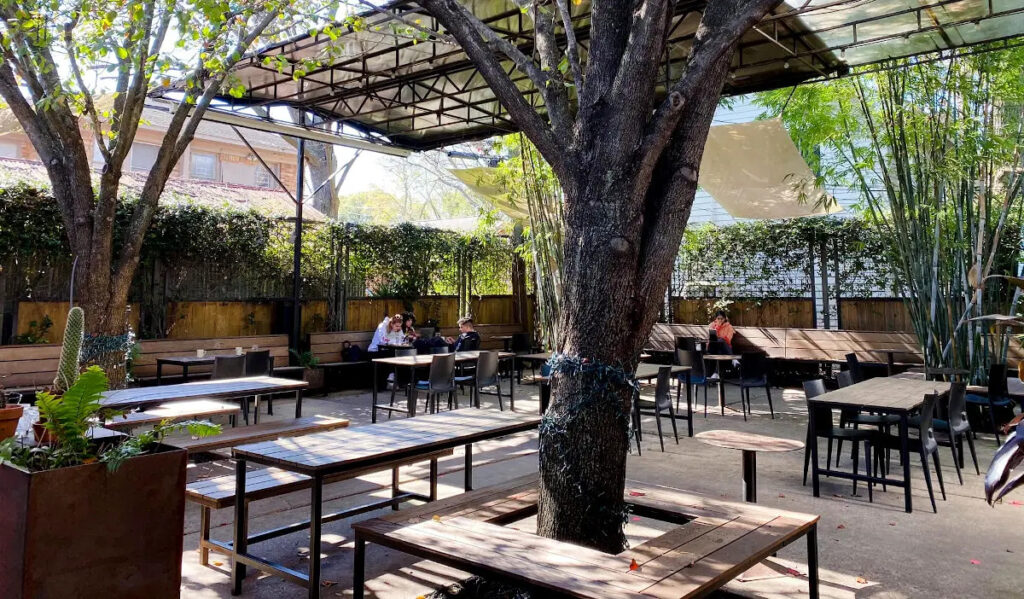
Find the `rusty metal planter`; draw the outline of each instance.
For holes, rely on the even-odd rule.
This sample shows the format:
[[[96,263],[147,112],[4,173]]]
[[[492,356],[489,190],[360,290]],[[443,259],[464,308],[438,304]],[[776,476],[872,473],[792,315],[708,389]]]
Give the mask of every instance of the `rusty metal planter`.
[[[7,465],[0,465],[0,597],[7,599],[58,599],[134,597],[150,599],[178,598],[180,591],[187,451],[163,446],[160,451],[127,460],[115,473],[109,473],[105,464],[98,463],[29,474]]]

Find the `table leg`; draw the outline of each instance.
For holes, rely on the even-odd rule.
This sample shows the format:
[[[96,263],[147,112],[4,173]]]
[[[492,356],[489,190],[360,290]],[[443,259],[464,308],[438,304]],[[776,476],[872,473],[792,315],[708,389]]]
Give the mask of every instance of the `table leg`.
[[[302,415],[302,404],[304,392],[301,388],[295,392],[296,399],[295,408],[295,418],[300,418]]]
[[[392,499],[398,496],[400,492],[400,471],[398,466],[395,466],[392,470]],[[399,511],[399,504],[395,502],[392,506],[392,511]]]
[[[240,457],[236,462],[236,491],[234,533],[231,559],[232,573],[232,596],[241,594],[243,581],[246,575],[246,566],[236,560],[236,556],[247,552],[248,531],[247,512],[248,505],[245,498],[246,478],[246,460]]]
[[[717,382],[719,404],[721,415],[724,416],[725,399],[724,386],[720,373]]]
[[[416,393],[416,367],[412,366],[410,369],[410,375],[408,387],[408,413],[409,417],[415,417],[417,408]],[[397,383],[397,375],[396,377],[396,385]]]
[[[188,377],[189,367],[187,363],[182,365],[182,383],[186,383],[188,379]]]
[[[908,514],[912,512],[912,499],[910,473],[908,418],[908,413],[902,412],[900,422],[900,439],[901,445],[900,449],[903,467],[903,471],[905,499],[905,510]]]
[[[259,423],[260,407],[260,396],[255,394],[254,398],[253,423],[254,425]],[[242,401],[248,401],[248,398],[246,398]]]
[[[688,436],[693,438],[694,434],[693,427],[692,390],[693,388],[692,383],[691,372],[686,370],[685,374],[687,391],[686,397],[687,401],[687,416]]]
[[[357,531],[354,538],[353,588],[353,599],[363,599],[364,595],[365,575],[365,541]]]
[[[510,371],[509,376],[510,386],[509,395],[510,411],[515,411],[515,407],[514,402],[515,402],[514,393],[515,384],[514,373]],[[510,359],[513,372],[515,369],[515,363],[514,359]]]
[[[819,468],[818,447],[815,424],[814,410],[812,406],[808,411],[808,442],[810,446],[813,497],[820,497],[819,474]]]
[[[887,375],[891,377],[894,373],[894,352],[887,352]]]
[[[157,370],[156,381],[158,386],[162,384],[162,376],[163,362],[157,359]]]
[[[322,501],[323,479],[322,475],[315,475],[313,480],[311,496],[310,540],[309,555],[310,562],[308,595],[310,599],[320,599],[321,563],[320,556],[322,529]]]
[[[372,396],[371,419],[371,423],[376,423],[377,419],[378,384],[378,363],[374,361],[373,364],[373,370],[372,375],[373,379],[372,384]]]
[[[464,491],[471,491],[473,488],[473,449],[472,444],[467,444],[465,447],[465,457],[464,480]]]
[[[809,591],[809,599],[819,599],[819,579],[817,535],[817,522],[810,527],[806,534],[807,544],[808,571]]]
[[[434,458],[430,460],[429,473],[429,482],[430,484],[428,497],[430,501],[435,501],[437,497],[438,469],[438,460]]]
[[[756,452],[744,450],[742,452],[743,476],[743,487],[744,501],[751,503],[757,503],[756,492]]]

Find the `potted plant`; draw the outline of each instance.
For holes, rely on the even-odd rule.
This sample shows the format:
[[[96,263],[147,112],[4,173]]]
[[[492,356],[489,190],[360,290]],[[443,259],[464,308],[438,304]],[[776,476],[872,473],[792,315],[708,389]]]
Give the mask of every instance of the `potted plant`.
[[[20,403],[21,394],[10,394],[0,385],[0,441],[12,437],[16,434],[18,424],[25,408]]]
[[[81,353],[84,336],[84,311],[78,306],[70,308],[67,319],[57,371],[51,390],[52,395],[59,396],[75,383],[79,375]],[[37,443],[49,445],[53,442],[42,420],[44,416],[40,411],[40,420],[32,424],[33,432]]]
[[[60,368],[52,390],[36,393],[41,443],[31,447],[12,437],[0,442],[0,564],[0,598],[25,599],[40,597],[138,597],[176,599],[180,594],[187,451],[162,444],[165,434],[184,427],[197,437],[219,432],[218,426],[203,422],[162,424],[152,431],[129,438],[97,427],[112,415],[103,409],[101,401],[110,384],[102,368],[93,366],[79,374],[76,324],[68,327]]]
[[[325,378],[323,369],[318,368],[320,361],[311,351],[304,351],[300,353],[295,350],[290,351],[296,358],[298,365],[303,367],[303,378],[309,385],[309,390],[315,390],[323,388]]]

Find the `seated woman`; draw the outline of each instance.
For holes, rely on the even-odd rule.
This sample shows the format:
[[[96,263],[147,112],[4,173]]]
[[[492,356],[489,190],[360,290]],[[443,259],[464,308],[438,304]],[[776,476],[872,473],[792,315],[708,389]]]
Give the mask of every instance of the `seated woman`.
[[[729,321],[728,317],[724,310],[717,311],[714,319],[709,325],[709,330],[714,332],[719,340],[724,344],[726,349],[729,354],[733,353],[732,346],[733,338],[735,334],[735,330]]]
[[[407,342],[413,343],[420,336],[414,328],[415,320],[415,315],[411,312],[405,312],[401,314],[403,321],[402,326],[402,330],[406,337]]]
[[[390,318],[387,328],[382,331],[379,327],[369,347],[369,351],[374,352],[379,351],[384,347],[396,345],[404,345],[406,337],[402,329],[403,320],[401,314],[396,314]]]
[[[453,351],[472,351],[479,350],[481,341],[479,333],[475,331],[472,318],[467,317],[459,319],[458,323],[460,330],[460,334],[457,339],[449,337],[444,340],[453,347]]]

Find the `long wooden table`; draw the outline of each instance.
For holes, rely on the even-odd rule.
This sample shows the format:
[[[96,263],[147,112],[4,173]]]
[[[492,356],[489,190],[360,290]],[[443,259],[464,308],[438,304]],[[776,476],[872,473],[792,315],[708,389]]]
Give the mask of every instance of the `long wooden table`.
[[[901,440],[900,451],[903,470],[903,480],[863,475],[819,467],[817,439],[809,437],[813,478],[813,495],[819,497],[819,474],[823,473],[829,476],[885,484],[904,488],[905,494],[905,510],[912,513],[912,501],[909,450],[908,423],[909,416],[920,409],[928,395],[942,396],[949,393],[951,383],[898,377],[874,378],[812,398],[808,398],[808,403],[823,405],[836,409],[853,409],[888,414],[895,414],[900,417],[899,434]],[[808,432],[810,436],[815,429],[814,409],[808,409]]]
[[[255,397],[255,407],[254,422],[258,422],[260,397],[279,393],[294,392],[296,400],[295,418],[301,417],[302,393],[309,386],[306,381],[265,376],[230,379],[221,379],[169,385],[123,389],[105,392],[100,403],[105,408],[117,410],[125,410],[155,406],[170,402],[203,398],[236,399]],[[243,406],[244,412],[247,406]]]
[[[415,389],[417,369],[429,367],[437,354],[419,354],[410,356],[399,356],[373,359],[373,379],[371,421],[376,424],[378,409],[391,409],[391,406],[378,406],[379,383],[378,370],[379,365],[389,366],[394,368],[396,376],[393,384],[397,384],[397,374],[399,368],[409,368],[410,383],[407,395],[407,414],[414,417],[416,413]],[[476,361],[480,355],[481,351],[455,352],[455,360],[456,364]],[[514,412],[514,383],[510,378],[509,399],[510,409]],[[498,352],[499,361],[515,359],[515,354],[510,352]]]
[[[319,597],[321,569],[319,553],[323,523],[415,499],[429,501],[436,499],[437,466],[436,459],[431,462],[430,474],[431,492],[429,496],[397,492],[397,480],[393,484],[393,498],[328,515],[323,514],[323,486],[326,478],[342,473],[359,470],[365,471],[379,465],[383,470],[391,464],[461,446],[466,448],[465,489],[472,490],[472,444],[478,442],[536,429],[541,421],[538,415],[468,408],[411,418],[395,420],[369,426],[341,429],[329,432],[235,447],[231,452],[236,460],[235,526],[232,553],[233,595],[240,595],[247,565],[307,587],[310,599]],[[271,466],[312,477],[310,517],[310,565],[308,575],[249,553],[248,521],[245,497],[245,478],[249,462]]]
[[[807,542],[809,598],[818,599],[817,529],[818,516],[786,511],[764,506],[735,503],[642,482],[627,481],[625,501],[635,515],[674,524],[653,538],[614,555],[547,538],[503,525],[536,514],[539,491],[536,474],[434,503],[354,524],[355,538],[353,598],[364,597],[365,545],[370,542],[488,578],[539,590],[537,597],[552,594],[589,599],[672,599],[705,597],[783,547],[805,536]]]

